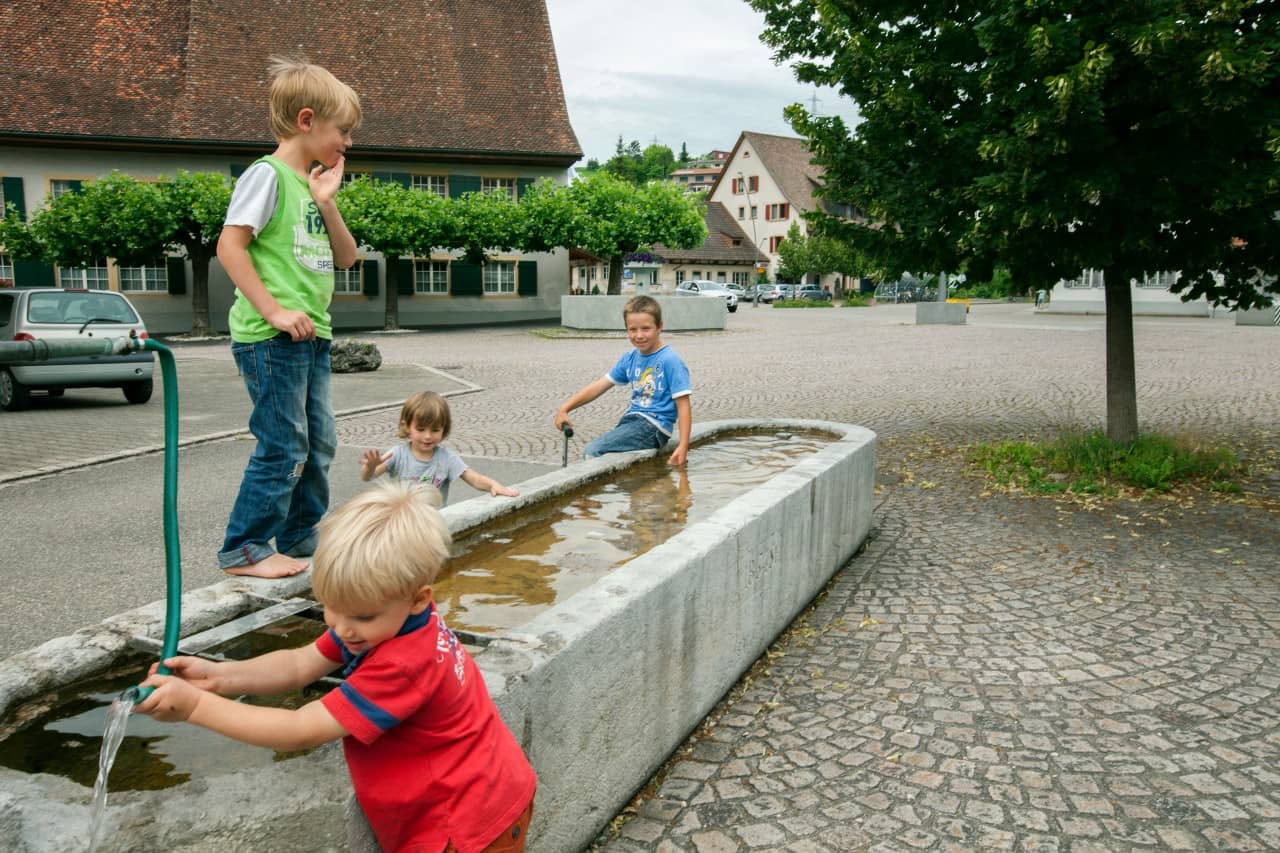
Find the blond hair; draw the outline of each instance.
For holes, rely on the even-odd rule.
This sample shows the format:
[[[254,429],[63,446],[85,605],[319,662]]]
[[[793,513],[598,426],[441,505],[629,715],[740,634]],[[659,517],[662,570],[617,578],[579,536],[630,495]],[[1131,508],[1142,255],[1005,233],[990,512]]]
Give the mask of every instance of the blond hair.
[[[447,438],[451,430],[451,412],[446,399],[437,393],[428,391],[415,393],[408,398],[402,407],[398,429],[398,437],[404,439],[408,437],[410,426],[420,429],[441,428],[443,437]]]
[[[649,314],[654,320],[656,326],[662,327],[662,311],[660,303],[651,297],[642,295],[633,297],[624,306],[623,312],[624,324],[628,315],[640,313]]]
[[[298,134],[297,115],[303,108],[311,108],[318,118],[330,120],[353,129],[362,122],[362,111],[359,98],[353,90],[324,68],[299,58],[275,56],[269,60],[270,92],[270,122],[273,135],[282,141]]]
[[[440,494],[434,487],[386,480],[352,499],[322,520],[318,526],[318,544],[313,557],[313,589],[317,599],[326,605],[353,612],[378,608],[388,602],[412,598],[420,588],[433,583],[448,556],[452,538],[439,510]]]

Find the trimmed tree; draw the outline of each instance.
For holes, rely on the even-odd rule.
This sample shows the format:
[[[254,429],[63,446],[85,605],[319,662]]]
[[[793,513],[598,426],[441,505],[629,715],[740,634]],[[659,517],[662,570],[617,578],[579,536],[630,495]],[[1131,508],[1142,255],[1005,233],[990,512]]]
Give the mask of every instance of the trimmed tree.
[[[637,187],[604,173],[571,185],[565,190],[568,206],[565,232],[559,238],[561,245],[578,247],[609,260],[608,295],[620,295],[624,256],[657,243],[676,249],[689,249],[701,245],[706,236],[706,227],[698,205],[686,198],[677,186],[666,183],[652,183]]]
[[[209,273],[230,201],[231,186],[225,175],[210,172],[196,173],[180,171],[173,176],[162,176],[156,185],[165,202],[173,229],[167,244],[183,249],[192,265],[193,283],[191,298],[192,310],[192,335],[209,336],[213,333],[209,309]]]
[[[401,286],[412,294],[413,282],[399,283],[399,258],[430,254],[432,247],[447,247],[455,243],[457,230],[449,202],[432,192],[411,189],[398,182],[378,181],[362,175],[340,190],[338,202],[345,221],[357,244],[381,253],[386,261],[384,329],[391,330],[399,329],[398,305]]]
[[[112,257],[120,264],[130,266],[155,263],[163,255],[173,231],[174,219],[165,198],[156,185],[115,171],[99,179],[84,182],[78,190],[52,198],[31,216],[29,230],[32,241],[25,244],[19,240],[20,251],[36,250],[37,256],[24,259],[42,260],[66,267],[87,267]]]
[[[1280,198],[1280,30],[1270,6],[1246,0],[1096,4],[1087,8],[1017,0],[989,0],[957,10],[954,4],[920,3],[799,4],[785,0],[748,0],[766,19],[764,38],[780,61],[793,60],[801,81],[838,86],[858,103],[863,120],[852,132],[838,118],[810,116],[797,104],[786,113],[825,169],[828,197],[852,203],[881,227],[842,227],[877,264],[892,269],[964,270],[982,280],[998,262],[1020,281],[1044,285],[1089,268],[1105,271],[1108,437],[1130,442],[1138,432],[1130,279],[1163,270],[1182,271],[1174,292],[1241,309],[1267,303],[1278,284],[1261,276],[1277,270]]]

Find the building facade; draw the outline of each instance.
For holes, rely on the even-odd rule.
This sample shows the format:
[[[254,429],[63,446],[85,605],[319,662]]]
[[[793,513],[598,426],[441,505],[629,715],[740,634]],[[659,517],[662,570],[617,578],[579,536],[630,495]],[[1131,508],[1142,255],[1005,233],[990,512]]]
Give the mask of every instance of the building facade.
[[[820,209],[836,215],[852,216],[847,206],[836,205],[818,197],[815,192],[822,184],[823,168],[810,162],[811,156],[802,139],[744,131],[740,136],[708,196],[709,202],[722,205],[745,233],[750,235],[770,279],[776,279],[779,265],[778,249],[793,224],[798,222],[801,234],[808,235],[808,226],[802,214]],[[828,275],[819,283],[834,286],[842,284],[838,275]]]
[[[582,152],[569,122],[544,0],[514,0],[497,6],[477,0],[443,4],[422,0],[346,5],[316,16],[314,4],[282,0],[268,6],[244,0],[164,0],[143,4],[67,0],[36,14],[9,6],[0,15],[0,168],[2,200],[27,217],[50,197],[114,170],[145,179],[182,170],[237,175],[258,157],[275,149],[267,121],[268,58],[291,49],[330,69],[360,95],[365,117],[346,160],[348,175],[366,174],[450,197],[481,190],[507,191],[518,201],[523,188],[541,177],[563,182]],[[474,268],[453,252],[400,260],[398,297],[402,326],[465,324],[558,318],[560,298],[569,288],[568,251],[496,254]],[[121,267],[106,257],[88,268],[70,269],[16,261],[0,248],[0,281],[14,285],[104,288],[127,293],[154,332],[173,333],[190,329],[190,263],[176,255],[142,267]],[[355,268],[337,273],[332,311],[335,328],[377,328],[383,324],[386,260],[364,251]],[[210,318],[222,330],[235,289],[216,263],[210,271]],[[58,50],[49,49],[48,33],[57,33]]]

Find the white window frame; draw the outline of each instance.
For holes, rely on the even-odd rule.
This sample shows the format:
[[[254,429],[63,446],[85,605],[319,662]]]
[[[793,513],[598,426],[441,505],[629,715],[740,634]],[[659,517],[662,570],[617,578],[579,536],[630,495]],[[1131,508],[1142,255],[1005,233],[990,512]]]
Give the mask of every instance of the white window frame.
[[[168,291],[168,274],[166,264],[162,258],[160,264],[127,266],[117,265],[117,274],[120,291],[124,293],[164,293]]]
[[[488,296],[515,296],[517,292],[517,263],[513,261],[498,261],[490,260],[485,262],[482,275],[483,287],[483,295]]]
[[[411,189],[432,192],[443,198],[448,198],[448,180],[446,175],[428,174],[413,174],[411,178]]]
[[[675,274],[675,281],[677,286],[683,283],[685,279],[686,274],[684,270],[677,270]]]
[[[512,201],[517,200],[516,178],[508,177],[481,177],[481,191],[485,193],[498,191],[502,191],[506,192]]]
[[[350,295],[363,293],[363,263],[360,259],[351,268],[345,269],[334,267],[334,295]]]
[[[73,192],[74,188],[70,186],[80,179],[50,179],[50,195],[51,199],[56,199],[69,192]]]
[[[92,266],[84,268],[58,267],[58,287],[66,289],[110,290],[108,261],[104,258]]]
[[[14,272],[12,258],[6,253],[0,252],[0,281],[4,281],[10,283],[6,286],[15,286]],[[2,196],[0,196],[0,201],[2,201]]]
[[[440,296],[449,296],[450,274],[450,264],[449,260],[424,259],[414,259],[414,292],[419,295]]]

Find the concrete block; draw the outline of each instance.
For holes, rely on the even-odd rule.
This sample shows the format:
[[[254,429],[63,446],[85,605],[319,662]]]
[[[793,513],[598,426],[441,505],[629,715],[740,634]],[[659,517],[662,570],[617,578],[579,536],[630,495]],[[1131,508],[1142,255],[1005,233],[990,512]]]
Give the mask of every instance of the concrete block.
[[[1280,303],[1269,307],[1235,311],[1235,326],[1280,326]]]
[[[916,325],[935,324],[962,325],[966,323],[966,305],[959,303],[918,302],[916,306]]]

